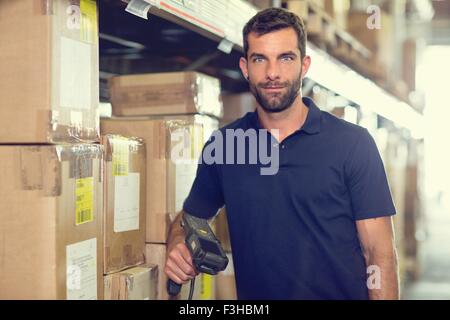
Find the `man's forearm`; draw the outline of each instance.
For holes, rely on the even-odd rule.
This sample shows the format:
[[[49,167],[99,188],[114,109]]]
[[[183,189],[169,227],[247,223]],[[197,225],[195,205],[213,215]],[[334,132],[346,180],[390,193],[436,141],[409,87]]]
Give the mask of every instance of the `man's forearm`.
[[[367,283],[369,294],[369,300],[399,300],[399,287],[398,266],[397,255],[394,248],[391,252],[375,253],[370,254],[368,258],[368,276]]]

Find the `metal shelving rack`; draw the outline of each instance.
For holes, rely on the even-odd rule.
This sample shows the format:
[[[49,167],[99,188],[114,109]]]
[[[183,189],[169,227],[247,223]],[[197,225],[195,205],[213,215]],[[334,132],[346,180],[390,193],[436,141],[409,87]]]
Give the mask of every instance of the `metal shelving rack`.
[[[233,49],[242,52],[243,43],[241,31],[246,21],[257,12],[257,8],[243,0],[222,1],[218,0],[122,0],[127,11],[145,19],[152,19],[152,15],[168,20],[218,43],[218,49],[229,54]],[[421,138],[423,134],[421,129],[422,115],[416,111],[409,105],[388,93],[372,81],[359,74],[343,64],[323,50],[308,42],[307,51],[312,58],[313,64],[307,77],[318,84],[358,105],[362,105],[373,112],[394,122],[397,126],[409,129],[413,138]]]

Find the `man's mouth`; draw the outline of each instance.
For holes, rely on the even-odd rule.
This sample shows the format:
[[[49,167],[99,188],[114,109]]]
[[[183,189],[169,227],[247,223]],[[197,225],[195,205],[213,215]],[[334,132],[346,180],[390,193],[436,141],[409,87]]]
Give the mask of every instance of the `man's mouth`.
[[[261,88],[264,88],[262,89],[270,92],[273,91],[279,91],[285,88],[284,86],[265,86]]]

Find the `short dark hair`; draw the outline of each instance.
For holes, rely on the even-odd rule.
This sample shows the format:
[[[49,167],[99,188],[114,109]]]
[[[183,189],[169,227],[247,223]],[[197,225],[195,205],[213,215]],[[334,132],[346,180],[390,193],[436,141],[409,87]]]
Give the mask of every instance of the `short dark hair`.
[[[306,46],[307,32],[303,20],[297,15],[287,10],[280,8],[269,8],[259,12],[247,22],[243,30],[243,37],[245,58],[247,57],[249,45],[248,42],[248,35],[253,32],[260,36],[275,31],[288,28],[293,28],[297,34],[298,40],[298,47],[301,53],[301,58],[305,57],[306,53]]]

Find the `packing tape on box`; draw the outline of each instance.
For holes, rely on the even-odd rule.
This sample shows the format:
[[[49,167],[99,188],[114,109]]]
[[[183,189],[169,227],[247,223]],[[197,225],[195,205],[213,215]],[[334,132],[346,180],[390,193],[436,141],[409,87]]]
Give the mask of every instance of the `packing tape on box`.
[[[104,136],[106,144],[106,155],[105,159],[112,162],[113,176],[128,175],[130,168],[130,154],[135,154],[139,152],[144,146],[144,140],[140,138],[134,137],[126,137],[118,135],[108,135],[110,134]]]
[[[69,172],[70,178],[75,179],[80,179],[84,178],[93,177],[93,159],[99,159],[100,164],[103,157],[103,146],[96,144],[76,144],[72,145],[62,145],[56,146],[56,148],[60,161],[69,161]],[[102,179],[99,173],[99,179]]]
[[[98,143],[100,134],[99,115],[99,111],[97,107],[95,110],[64,108],[55,108],[52,110],[38,110],[35,117],[38,124],[47,124],[47,141],[54,143]]]
[[[171,159],[180,157],[184,159],[193,159],[197,160],[199,157],[204,144],[204,129],[202,124],[195,121],[179,120],[168,120],[166,123],[166,127],[169,133],[167,140],[167,145],[171,146],[166,151],[166,158]],[[179,152],[176,151],[182,151],[181,157]]]
[[[196,73],[192,76],[196,78],[192,83],[193,88],[194,102],[197,107],[196,109],[201,113],[209,114],[219,118],[223,117],[223,104],[220,96],[221,90],[220,81],[216,78],[201,74]]]
[[[61,185],[62,175],[61,162],[65,161],[69,162],[69,178],[74,179],[87,179],[93,177],[93,159],[99,159],[99,179],[101,179],[101,170],[100,166],[102,157],[102,146],[98,145],[80,144],[79,145],[33,146],[20,148],[19,160],[21,189],[26,190],[41,190],[44,196],[59,196],[61,193]],[[92,193],[92,186],[88,191]],[[84,190],[89,187],[81,188]]]
[[[24,146],[19,148],[19,174],[20,188],[23,190],[40,190],[43,197],[55,197],[61,195],[61,168],[59,159],[54,147],[50,146],[34,146],[26,147]]]

